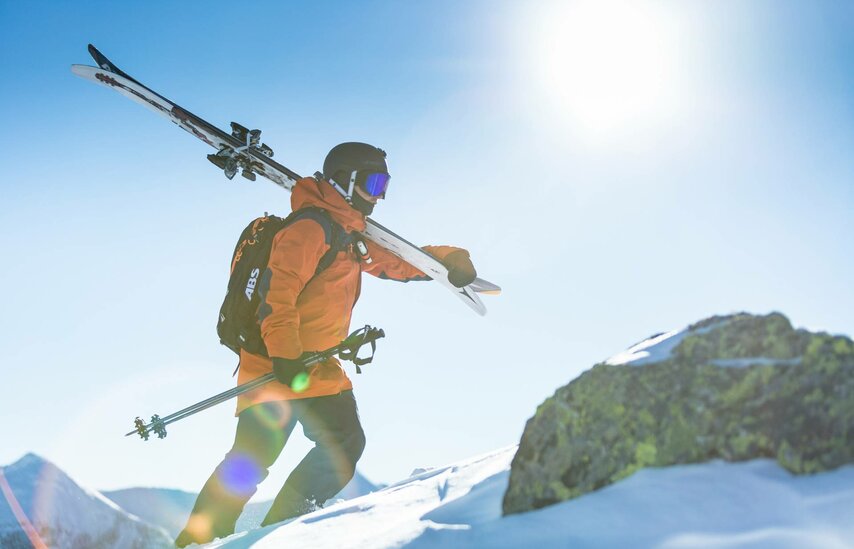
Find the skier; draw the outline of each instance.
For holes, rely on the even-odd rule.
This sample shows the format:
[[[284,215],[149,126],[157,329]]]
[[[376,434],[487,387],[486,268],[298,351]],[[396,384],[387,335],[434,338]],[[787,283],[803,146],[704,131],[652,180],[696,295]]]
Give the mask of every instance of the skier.
[[[366,443],[351,383],[337,359],[333,358],[306,371],[298,360],[304,353],[325,349],[336,344],[349,334],[350,314],[359,296],[362,272],[397,281],[430,280],[424,273],[373,242],[357,239],[378,200],[385,197],[390,178],[384,151],[369,144],[352,142],[334,146],[325,159],[322,177],[299,179],[290,199],[294,211],[312,207],[322,209],[348,236],[350,244],[339,251],[330,265],[317,274],[318,263],[333,243],[322,218],[302,218],[287,226],[275,236],[267,270],[258,281],[256,290],[262,298],[257,317],[269,358],[240,350],[239,384],[273,371],[279,383],[272,383],[239,397],[237,409],[238,422],[234,444],[202,488],[187,524],[174,543],[178,548],[232,534],[242,509],[281,452],[296,423],[301,423],[305,436],[316,444],[290,474],[261,524],[266,526],[312,511],[341,490],[350,480]],[[466,250],[447,246],[428,246],[423,248],[448,267],[450,281],[459,288],[472,282],[477,275]]]

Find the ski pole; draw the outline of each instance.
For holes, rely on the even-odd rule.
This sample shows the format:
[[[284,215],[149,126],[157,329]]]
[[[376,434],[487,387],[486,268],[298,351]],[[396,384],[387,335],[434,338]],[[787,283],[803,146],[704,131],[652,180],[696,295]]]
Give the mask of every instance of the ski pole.
[[[223,392],[162,418],[156,414],[152,416],[151,423],[146,426],[139,417],[135,420],[136,430],[126,434],[127,437],[137,431],[146,440],[146,436],[152,431],[161,438],[165,438],[165,429],[161,437],[161,430],[167,424],[172,423],[235,397],[241,394],[255,389],[265,384],[275,380],[275,375],[270,373]],[[311,355],[303,359],[303,365],[308,367],[332,356],[332,351],[340,350],[341,344],[329,350]]]
[[[309,366],[325,360],[336,354],[342,359],[353,361],[360,373],[360,366],[371,362],[376,348],[375,341],[384,336],[384,331],[367,326],[354,332],[340,344],[327,350],[312,354],[303,359],[303,366]],[[275,376],[271,373],[260,377],[207,399],[163,418],[157,415],[153,416],[151,423],[147,427],[138,417],[135,423],[137,428],[136,432],[143,436],[152,431],[162,438],[160,430],[167,424],[171,423],[232,398],[238,395],[252,390],[274,380]],[[364,359],[357,357],[359,349],[366,344],[370,344],[372,348],[372,355]]]
[[[269,373],[196,403],[162,418],[155,413],[151,418],[150,423],[146,424],[141,418],[137,417],[134,422],[135,430],[128,432],[125,436],[137,434],[144,440],[148,440],[152,432],[162,439],[167,435],[165,426],[194,414],[231,399],[241,394],[251,391],[276,379],[274,373]],[[370,363],[373,359],[376,348],[376,341],[385,336],[383,330],[366,325],[350,334],[347,338],[337,345],[325,350],[311,354],[302,359],[303,366],[308,367],[328,359],[336,355],[343,360],[352,361],[356,366],[357,372],[361,373],[360,366]],[[371,356],[366,358],[358,358],[358,352],[366,344],[370,344],[372,351]]]

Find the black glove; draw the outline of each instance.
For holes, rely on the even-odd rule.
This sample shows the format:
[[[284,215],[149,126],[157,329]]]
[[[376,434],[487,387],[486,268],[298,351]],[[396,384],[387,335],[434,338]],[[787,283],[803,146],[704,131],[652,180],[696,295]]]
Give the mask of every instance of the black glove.
[[[469,252],[465,250],[461,249],[450,253],[441,260],[442,264],[448,269],[448,279],[455,287],[459,288],[471,284],[475,279],[477,275],[476,271],[470,259]]]
[[[289,359],[277,357],[272,357],[274,375],[279,382],[291,387],[295,377],[302,373],[307,373],[307,370],[299,359]]]

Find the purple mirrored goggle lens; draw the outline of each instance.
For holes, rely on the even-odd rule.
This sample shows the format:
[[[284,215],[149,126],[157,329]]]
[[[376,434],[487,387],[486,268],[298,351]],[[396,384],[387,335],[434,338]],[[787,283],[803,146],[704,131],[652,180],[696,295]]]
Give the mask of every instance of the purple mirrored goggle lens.
[[[371,173],[366,177],[363,188],[371,197],[378,197],[384,195],[388,187],[390,179],[390,175],[385,173]]]

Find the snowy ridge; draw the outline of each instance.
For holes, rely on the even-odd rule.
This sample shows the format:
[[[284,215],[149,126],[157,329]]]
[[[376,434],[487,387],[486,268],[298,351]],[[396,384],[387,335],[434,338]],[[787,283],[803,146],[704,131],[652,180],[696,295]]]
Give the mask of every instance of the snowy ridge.
[[[501,512],[500,501],[516,446],[512,446],[455,464],[423,469],[417,474],[374,493],[330,506],[282,525],[275,525],[241,534],[210,544],[205,547],[279,547],[285,544],[295,547],[310,546],[316,549],[349,547],[376,548],[394,547],[419,539],[428,532],[447,529],[456,530],[469,528],[465,524],[447,523],[440,510],[474,491],[481,492],[485,489],[494,495],[486,509],[478,509],[476,514],[492,520],[499,519]]]
[[[168,547],[172,541],[165,532],[120,509],[117,505],[94,490],[82,488],[55,465],[33,454],[28,454],[16,462],[1,469],[11,489],[15,501],[6,501],[7,495],[0,502],[0,547],[29,547],[24,530],[12,510],[15,504],[19,505],[43,542],[51,548],[80,547]]]
[[[698,335],[710,332],[726,325],[729,319],[725,318],[701,327],[693,326],[652,336],[622,352],[611,357],[604,362],[609,365],[626,365],[639,366],[668,360],[672,355],[673,350],[689,335]]]
[[[720,462],[642,470],[623,481],[582,497],[530,512],[501,517],[501,505],[515,446],[447,466],[421,469],[418,474],[375,493],[334,505],[292,521],[236,535],[205,546],[260,549],[286,547],[339,548],[471,548],[659,547],[678,548],[711,547],[812,547],[849,548],[854,537],[854,465],[811,476],[792,476],[770,459],[731,464]]]
[[[117,504],[125,511],[140,518],[150,524],[161,527],[172,537],[176,537],[186,524],[198,494],[174,489],[137,487],[104,492],[105,496]],[[256,502],[249,502],[237,522],[235,531],[240,532],[257,528],[272,505],[272,500]],[[347,500],[376,491],[380,488],[364,476],[357,470],[352,480],[329,501]]]
[[[688,330],[673,331],[653,336],[606,360],[605,363],[611,365],[623,365],[631,363],[636,366],[648,363],[659,362],[669,358],[673,349],[689,334]]]

